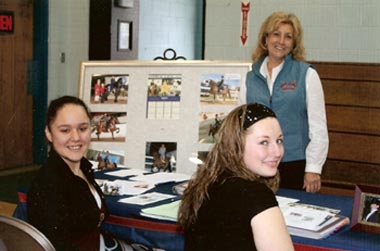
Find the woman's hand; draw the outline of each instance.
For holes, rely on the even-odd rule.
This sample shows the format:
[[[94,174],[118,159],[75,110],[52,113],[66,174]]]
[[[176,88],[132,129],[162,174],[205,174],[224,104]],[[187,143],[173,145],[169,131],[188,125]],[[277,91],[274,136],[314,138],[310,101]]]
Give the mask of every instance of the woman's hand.
[[[320,174],[314,173],[310,173],[306,172],[304,176],[304,182],[303,189],[307,190],[305,191],[314,193],[319,191],[321,187],[321,179]]]

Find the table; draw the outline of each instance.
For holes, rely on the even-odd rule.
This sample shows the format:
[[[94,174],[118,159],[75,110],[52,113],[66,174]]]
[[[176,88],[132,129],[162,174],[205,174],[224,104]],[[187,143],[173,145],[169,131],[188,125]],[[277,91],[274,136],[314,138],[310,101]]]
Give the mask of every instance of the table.
[[[371,251],[380,250],[380,235],[356,231],[351,231],[349,226],[346,226],[337,233],[325,239],[320,240],[316,240],[292,236],[292,239],[297,251],[302,251],[311,250],[315,251],[322,250],[341,250],[364,251]],[[296,198],[300,199],[300,202],[310,204],[341,209],[341,214],[350,218],[352,213],[353,199],[352,197],[344,196],[327,195],[307,193],[303,191],[280,189],[277,194],[281,196]]]
[[[128,196],[106,196],[106,201],[111,215],[102,226],[103,231],[110,233],[120,238],[127,239],[151,247],[160,248],[169,251],[182,251],[184,243],[183,233],[174,222],[149,218],[139,215],[144,206],[131,205],[118,202],[119,199]],[[346,226],[337,233],[325,239],[319,240],[310,239],[292,236],[292,238],[296,251],[376,251],[380,250],[380,235],[350,230],[349,226]],[[351,217],[353,201],[352,197],[330,195],[314,194],[296,190],[280,189],[276,195],[299,199],[300,203],[304,203],[341,209],[341,214],[345,216]],[[14,214],[17,217],[26,218],[26,191],[19,191],[19,203]],[[173,194],[172,187],[177,183],[166,183],[155,187],[155,191],[169,194]],[[120,179],[120,177],[116,177],[105,175],[105,172],[96,172],[95,177],[99,179]],[[147,207],[153,206],[171,201],[171,199],[157,203],[147,205]],[[181,199],[177,195],[174,200]]]
[[[170,202],[175,200],[179,200],[181,197],[176,195],[175,198],[165,200],[155,203],[150,204],[146,206],[142,206],[118,202],[121,198],[125,198],[130,196],[106,196],[106,202],[110,212],[110,215],[102,226],[102,230],[122,239],[127,239],[133,242],[156,248],[161,248],[167,251],[182,251],[184,243],[182,231],[177,225],[177,224],[171,221],[161,220],[145,217],[140,215],[141,210],[148,207],[151,207]],[[157,192],[175,195],[172,191],[172,187],[179,183],[169,182],[164,184],[158,185],[152,190],[148,192]],[[128,180],[128,177],[123,178],[107,175],[105,173],[115,171],[115,169],[102,172],[95,172],[95,179],[106,179],[110,181],[123,179]]]
[[[139,215],[144,206],[127,205],[116,201],[121,197],[106,196],[106,200],[111,214],[110,218],[104,224],[103,229],[120,237],[130,239],[134,241],[148,246],[162,248],[168,251],[183,251],[183,237],[182,232],[174,222],[153,219]],[[293,236],[292,237],[293,242],[297,251],[307,251],[311,250],[316,251],[350,250],[355,251],[374,251],[380,250],[380,235],[350,230],[349,226],[346,226],[337,233],[323,240],[316,240]],[[350,218],[352,210],[353,201],[353,197],[305,193],[307,192],[284,189],[280,189],[276,195],[299,199],[301,203],[304,203],[341,209],[341,214]],[[164,193],[173,194],[172,188],[175,183],[166,183],[156,187],[155,190]],[[99,172],[95,174],[99,178],[105,178],[104,173]],[[167,203],[169,201],[163,201],[162,203],[150,204],[149,207],[159,204]],[[110,179],[111,175],[106,178]]]

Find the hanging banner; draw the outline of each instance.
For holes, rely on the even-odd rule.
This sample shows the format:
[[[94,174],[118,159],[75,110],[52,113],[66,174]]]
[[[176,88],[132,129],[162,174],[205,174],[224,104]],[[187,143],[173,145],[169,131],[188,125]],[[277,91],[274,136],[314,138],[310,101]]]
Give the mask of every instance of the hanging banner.
[[[244,46],[248,38],[248,13],[250,9],[250,5],[249,1],[248,3],[241,2],[242,21],[241,24],[241,37],[240,35],[242,45]]]
[[[8,11],[4,11],[0,10],[0,34],[7,33],[13,33],[14,29],[14,24],[13,19],[14,21],[14,16],[13,12]]]

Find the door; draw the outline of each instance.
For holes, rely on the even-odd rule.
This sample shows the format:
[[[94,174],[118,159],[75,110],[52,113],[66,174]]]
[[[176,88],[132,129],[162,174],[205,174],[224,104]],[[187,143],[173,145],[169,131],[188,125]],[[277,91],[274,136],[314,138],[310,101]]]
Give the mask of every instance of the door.
[[[13,32],[1,32],[0,35],[0,169],[9,168],[33,163],[33,99],[28,86],[28,64],[32,61],[33,51],[33,0],[0,0],[0,13],[9,13],[13,14],[12,24],[13,26]],[[4,28],[4,21],[8,24],[10,19],[5,18],[0,18],[0,26]]]

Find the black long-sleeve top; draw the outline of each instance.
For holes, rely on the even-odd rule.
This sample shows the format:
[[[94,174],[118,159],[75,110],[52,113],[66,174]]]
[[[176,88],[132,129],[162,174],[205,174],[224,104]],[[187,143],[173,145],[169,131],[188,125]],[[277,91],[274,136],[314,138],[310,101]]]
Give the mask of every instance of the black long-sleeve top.
[[[28,221],[43,233],[52,243],[55,247],[57,251],[74,250],[87,250],[85,251],[99,250],[100,224],[108,214],[103,194],[99,187],[95,182],[90,162],[86,159],[82,157],[80,167],[90,184],[92,184],[101,197],[102,205],[100,209],[85,180],[73,174],[69,167],[59,155],[52,149],[49,154],[49,158],[39,171],[29,190],[27,197],[27,203]]]

